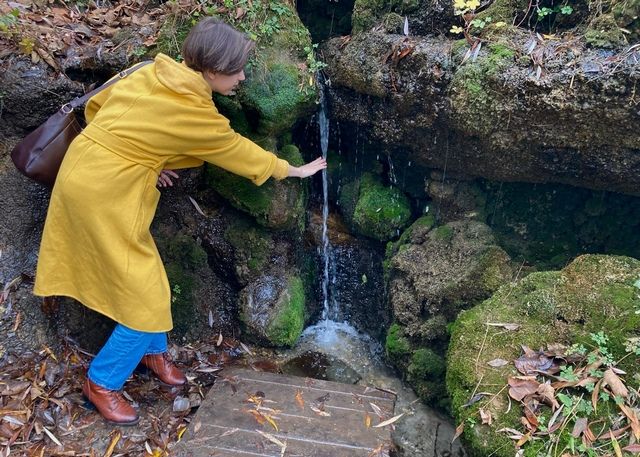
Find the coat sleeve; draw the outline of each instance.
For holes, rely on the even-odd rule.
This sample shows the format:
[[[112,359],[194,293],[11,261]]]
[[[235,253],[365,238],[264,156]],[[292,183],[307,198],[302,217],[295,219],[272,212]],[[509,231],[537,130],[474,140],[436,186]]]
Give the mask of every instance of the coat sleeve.
[[[235,174],[248,178],[257,185],[261,185],[270,177],[277,179],[282,179],[288,176],[289,165],[287,161],[279,158],[274,154],[265,150],[250,140],[237,133],[231,128],[227,119],[215,111],[208,110],[207,115],[199,116],[194,116],[188,132],[193,132],[193,142],[197,147],[185,152],[187,156],[208,162]]]

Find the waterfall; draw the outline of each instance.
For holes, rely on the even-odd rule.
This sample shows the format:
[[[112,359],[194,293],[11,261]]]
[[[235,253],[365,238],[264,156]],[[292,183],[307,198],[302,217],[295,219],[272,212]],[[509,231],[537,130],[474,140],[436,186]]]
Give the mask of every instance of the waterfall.
[[[326,324],[331,316],[333,319],[335,316],[330,315],[329,296],[329,270],[330,248],[327,230],[328,212],[328,173],[326,168],[322,172],[323,207],[322,212],[322,247],[323,269],[322,285],[323,303],[322,319]],[[327,116],[327,106],[324,88],[324,81],[320,80],[319,86],[320,98],[320,110],[318,114],[318,119],[321,151],[323,158],[327,159],[328,144],[329,136],[329,120]]]
[[[334,252],[329,240],[328,229],[329,202],[328,191],[328,173],[326,168],[322,173],[322,189],[323,197],[322,220],[322,235],[320,252],[322,257],[322,294],[323,306],[321,322],[306,329],[304,335],[312,337],[316,342],[325,347],[334,346],[340,339],[339,334],[357,336],[358,331],[346,322],[342,322],[343,314],[340,309],[340,303],[332,287],[336,280],[333,266],[334,258]],[[319,77],[319,88],[320,108],[317,116],[318,122],[322,156],[326,159],[328,150],[330,125],[328,115],[328,109],[325,91],[325,85],[323,79]]]

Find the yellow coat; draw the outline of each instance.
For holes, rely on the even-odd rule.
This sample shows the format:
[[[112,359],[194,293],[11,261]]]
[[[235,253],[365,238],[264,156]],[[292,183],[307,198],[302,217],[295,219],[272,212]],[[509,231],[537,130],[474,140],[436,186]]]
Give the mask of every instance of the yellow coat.
[[[200,74],[160,53],[154,61],[90,99],[85,110],[88,126],[73,142],[63,161],[51,197],[39,255],[34,293],[41,296],[68,296],[130,328],[148,332],[168,331],[173,327],[170,309],[170,288],[162,262],[149,230],[160,195],[156,185],[160,170],[198,166],[206,161],[249,179],[259,186],[271,176],[279,180],[287,176],[288,163],[231,130],[228,119],[219,114],[212,101],[210,87]]]

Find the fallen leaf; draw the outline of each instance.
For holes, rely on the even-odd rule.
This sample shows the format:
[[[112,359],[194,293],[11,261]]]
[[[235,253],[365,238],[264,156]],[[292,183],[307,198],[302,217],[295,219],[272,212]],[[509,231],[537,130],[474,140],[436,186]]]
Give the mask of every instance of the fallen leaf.
[[[332,415],[331,414],[312,405],[309,408],[317,414],[324,417],[328,417]]]
[[[520,447],[531,439],[531,433],[529,432],[521,437],[517,442],[516,445],[516,447]]]
[[[197,202],[192,197],[188,196],[188,198],[192,204],[195,208],[198,213],[206,217],[205,213],[202,210]]]
[[[554,412],[560,406],[555,397],[555,389],[548,383],[543,383],[538,386],[536,393],[542,397],[542,401],[553,408],[552,409]]]
[[[574,427],[571,433],[571,434],[574,438],[578,438],[579,437],[584,433],[587,428],[588,424],[588,422],[587,418],[577,418],[575,421]]]
[[[482,424],[491,425],[492,423],[492,416],[490,412],[491,411],[487,411],[480,407],[479,411],[482,423]]]
[[[43,426],[43,430],[52,441],[57,445],[62,447],[62,443],[55,437],[53,433],[48,430],[47,428]]]
[[[366,428],[370,428],[371,426],[372,419],[370,415],[367,413],[365,413],[365,417],[364,421]]]
[[[380,428],[391,424],[395,422],[399,419],[405,414],[403,413],[400,414],[395,416],[389,419],[374,426],[374,428]]]
[[[121,437],[121,433],[120,432],[116,432],[113,437],[106,451],[105,452],[104,457],[109,457],[112,455],[115,448]]]
[[[281,448],[285,446],[283,442],[282,442],[272,435],[268,433],[266,433],[256,429],[255,431],[273,443],[281,447]]]
[[[490,366],[495,368],[504,366],[510,363],[506,360],[500,358],[496,358],[486,363]]]
[[[240,342],[240,344],[243,350],[248,354],[252,356],[253,356],[253,353],[251,351],[244,343]]]
[[[508,392],[511,397],[517,401],[521,401],[526,395],[530,395],[536,393],[540,383],[534,379],[536,377],[508,377],[508,383],[510,387]]]
[[[487,323],[486,325],[490,326],[499,327],[505,328],[507,330],[514,331],[518,330],[521,326],[519,324],[511,323]]]
[[[295,396],[295,400],[300,409],[304,409],[304,404],[303,393],[302,391],[298,389],[296,392]]]
[[[221,332],[220,331],[216,344],[216,346],[220,346],[221,345],[223,341],[223,337]]]
[[[540,371],[544,371],[551,367],[553,363],[553,359],[546,356],[542,351],[536,352],[531,350],[525,346],[523,346],[524,354],[513,362],[515,366],[523,375],[533,375]]]
[[[621,449],[626,452],[633,453],[640,453],[640,444],[633,444],[631,445],[625,446],[625,447]]]
[[[453,437],[451,442],[453,443],[463,432],[465,423],[463,422],[457,426],[455,430],[455,433]]]
[[[629,393],[628,390],[622,381],[614,371],[610,368],[605,371],[603,379],[605,383],[609,385],[614,395],[618,395],[624,398],[628,397]]]

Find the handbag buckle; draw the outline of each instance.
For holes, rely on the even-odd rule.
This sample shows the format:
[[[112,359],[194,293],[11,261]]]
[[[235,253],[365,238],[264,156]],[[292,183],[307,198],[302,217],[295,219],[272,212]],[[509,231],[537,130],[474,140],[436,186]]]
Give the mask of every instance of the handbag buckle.
[[[66,103],[61,107],[61,111],[65,114],[69,114],[69,113],[73,112],[74,108],[72,107],[70,103]]]

